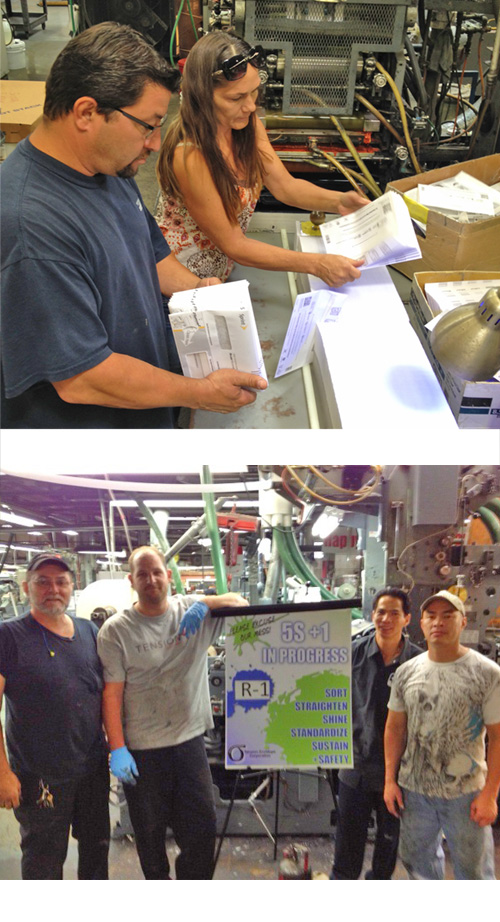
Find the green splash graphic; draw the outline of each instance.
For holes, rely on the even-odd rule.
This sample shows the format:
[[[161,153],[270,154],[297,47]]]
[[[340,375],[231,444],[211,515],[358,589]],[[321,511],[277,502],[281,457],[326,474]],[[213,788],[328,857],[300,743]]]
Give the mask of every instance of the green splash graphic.
[[[260,638],[253,619],[249,617],[239,619],[232,625],[228,635],[233,641],[235,651],[241,656],[243,652],[243,645],[247,643],[251,644],[252,648],[255,649],[255,644],[260,643],[268,646],[270,644]]]
[[[296,711],[295,702],[350,702],[350,680],[348,676],[335,674],[329,671],[302,676],[292,691],[283,693],[268,706],[268,722],[265,738],[266,744],[280,746],[283,751],[283,756],[288,765],[320,765],[319,755],[338,755],[347,756],[349,762],[352,756],[351,731],[351,716],[349,710],[313,710]],[[347,731],[347,736],[339,736],[338,743],[349,743],[348,748],[337,753],[333,750],[321,753],[313,751],[312,742],[326,742],[334,744],[337,740],[326,733],[322,736],[293,738],[290,731],[296,728],[316,728],[323,731],[333,730],[340,728]],[[324,714],[331,715],[347,715],[346,724],[324,724],[322,719]],[[346,689],[346,698],[326,698],[326,689]],[[324,767],[336,767],[334,762]]]

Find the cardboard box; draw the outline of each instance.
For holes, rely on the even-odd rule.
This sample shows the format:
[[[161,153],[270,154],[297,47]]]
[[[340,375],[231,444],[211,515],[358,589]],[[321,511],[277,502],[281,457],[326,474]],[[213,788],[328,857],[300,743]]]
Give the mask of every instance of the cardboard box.
[[[0,128],[5,134],[6,143],[16,143],[29,135],[42,116],[45,97],[45,82],[19,81],[9,79],[1,81],[0,88],[1,101]]]
[[[452,218],[433,211],[429,211],[426,238],[418,238],[422,254],[422,259],[398,264],[393,267],[411,279],[416,272],[462,270],[500,270],[500,215],[469,224],[463,224]],[[467,161],[389,183],[386,188],[404,194],[419,184],[428,184],[448,178],[464,171],[490,186],[500,181],[500,153],[475,160]]]
[[[424,326],[437,314],[428,303],[425,296],[425,285],[434,282],[438,282],[483,279],[496,279],[499,273],[484,271],[456,271],[454,272],[431,272],[417,273],[414,278],[409,302],[407,309],[410,321],[422,344],[460,429],[500,429],[500,382],[494,379],[483,382],[468,382],[446,371],[434,356],[430,342],[431,332]]]

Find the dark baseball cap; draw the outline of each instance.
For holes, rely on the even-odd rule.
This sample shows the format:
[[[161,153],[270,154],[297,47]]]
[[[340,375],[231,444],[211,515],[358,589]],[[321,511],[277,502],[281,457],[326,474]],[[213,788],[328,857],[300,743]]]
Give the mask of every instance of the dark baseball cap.
[[[54,552],[43,552],[34,556],[27,567],[27,572],[31,572],[37,570],[41,566],[45,564],[50,564],[59,566],[62,569],[71,573],[72,573],[71,568],[65,559],[60,555]]]

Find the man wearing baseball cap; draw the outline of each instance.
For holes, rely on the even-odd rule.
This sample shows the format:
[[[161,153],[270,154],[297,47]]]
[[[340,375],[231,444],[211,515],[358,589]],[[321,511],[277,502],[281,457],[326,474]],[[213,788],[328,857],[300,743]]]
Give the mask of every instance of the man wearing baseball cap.
[[[73,590],[73,574],[67,561],[59,554],[50,551],[37,554],[29,563],[23,588],[30,600],[30,613],[0,624],[0,707],[4,693],[6,700],[6,738],[8,759],[0,726],[0,808],[13,809],[20,826],[23,879],[62,879],[70,829],[78,842],[78,879],[106,879],[109,842],[109,771],[101,718],[103,678],[96,647],[97,628],[91,621],[70,616],[66,612]]]
[[[389,812],[401,817],[400,856],[411,879],[444,879],[444,856],[440,841],[444,832],[456,879],[495,879],[494,850],[491,825],[497,817],[497,800],[500,783],[500,667],[491,660],[461,644],[461,632],[466,624],[465,606],[461,599],[448,590],[442,590],[427,598],[421,607],[421,627],[429,649],[397,670],[391,692],[385,735],[386,772],[384,798]],[[485,749],[485,734],[489,737],[487,755]]]

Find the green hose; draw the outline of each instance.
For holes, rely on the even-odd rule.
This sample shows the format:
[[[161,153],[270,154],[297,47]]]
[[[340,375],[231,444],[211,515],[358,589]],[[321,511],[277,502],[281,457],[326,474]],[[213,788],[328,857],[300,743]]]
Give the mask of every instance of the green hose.
[[[273,528],[273,535],[277,540],[278,552],[288,572],[299,577],[305,582],[309,582],[320,589],[323,600],[332,600],[336,597],[327,590],[309,567],[295,542],[293,532],[289,529]]]
[[[495,513],[491,509],[486,506],[482,506],[478,508],[477,512],[487,529],[494,543],[500,543],[500,522]]]
[[[191,7],[190,0],[187,0],[188,8],[189,13],[194,32],[195,36],[195,37],[196,42],[199,38],[198,32],[197,32]]]
[[[175,64],[173,56],[173,46],[175,38],[176,31],[178,24],[184,5],[185,0],[181,0],[179,8],[172,30],[170,42],[169,47],[169,55],[171,64],[175,67]]]
[[[173,45],[177,28],[183,9],[185,0],[181,0],[178,12],[173,27],[169,47],[169,54],[171,65],[176,66],[173,58]],[[187,0],[188,5],[188,9],[196,40],[198,40],[199,36],[197,32],[190,3],[189,0]]]
[[[500,518],[500,497],[495,497],[490,500],[484,504],[484,508],[491,510]]]
[[[211,540],[212,560],[215,574],[217,595],[228,592],[225,566],[221,546],[219,532],[217,524],[216,513],[213,495],[211,492],[205,491],[204,497],[207,533]],[[203,464],[201,478],[201,482],[205,484],[211,484],[212,480],[209,467]]]
[[[166,554],[170,548],[169,542],[163,534],[156,521],[151,511],[139,497],[134,497],[137,504],[140,510],[146,519],[150,527],[154,532],[163,553]],[[178,594],[185,594],[185,590],[183,585],[178,567],[173,557],[169,562],[169,567],[172,571],[173,581]]]
[[[294,560],[300,568],[304,579],[320,589],[321,595],[325,601],[335,599],[335,597],[323,584],[314,573],[305,560],[296,541],[294,533],[290,530],[287,534],[286,539]]]
[[[284,539],[284,532],[279,528],[273,528],[273,540],[276,540],[276,543],[279,555],[287,572],[292,575],[297,575],[297,569]]]

